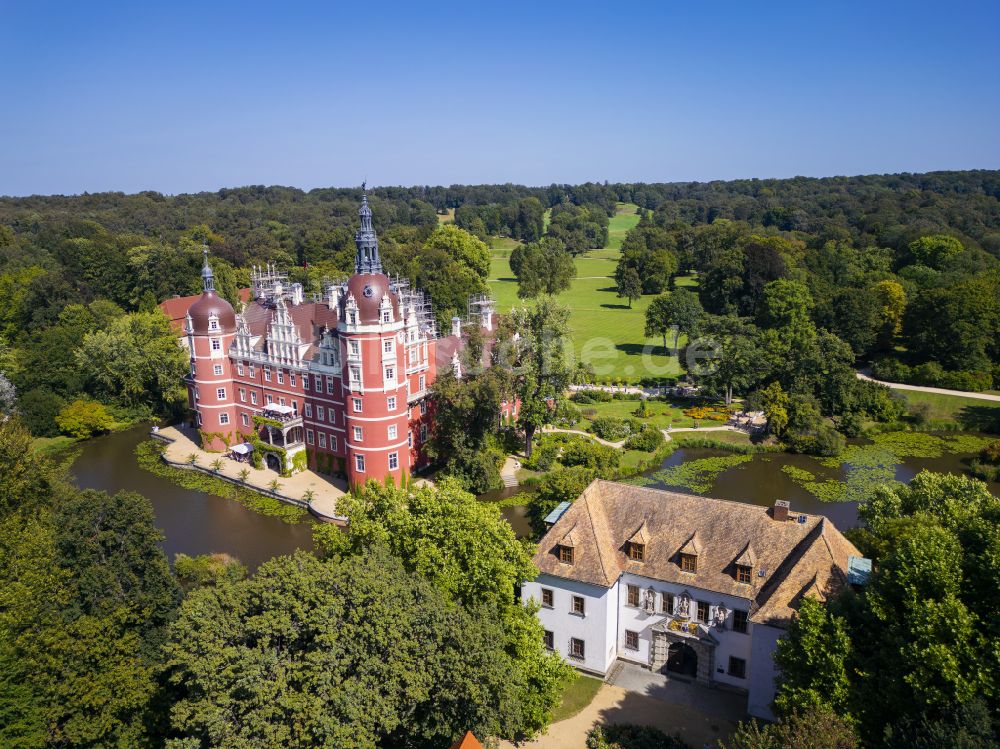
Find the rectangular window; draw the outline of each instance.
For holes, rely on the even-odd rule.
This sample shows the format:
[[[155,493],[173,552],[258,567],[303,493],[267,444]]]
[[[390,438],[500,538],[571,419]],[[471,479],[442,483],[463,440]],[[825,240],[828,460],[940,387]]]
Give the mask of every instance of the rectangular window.
[[[213,373],[215,376],[219,376],[223,374],[223,367],[220,363],[213,366]]]
[[[422,444],[426,442],[428,437],[428,428],[426,424],[420,424],[420,441]]]
[[[249,426],[250,420],[249,421],[249,416],[245,413],[244,412],[241,416],[242,425],[246,427],[247,426]]]
[[[273,403],[273,398],[272,394],[266,392],[265,397],[265,403],[269,405]]]
[[[221,413],[219,417],[219,421],[220,425],[227,425],[229,422],[229,415],[226,413]]]
[[[387,411],[394,411],[396,408],[396,396],[391,396],[387,398]]]
[[[639,633],[634,631],[626,630],[625,633],[625,648],[631,650],[639,650]]]
[[[391,322],[391,311],[385,309],[382,313],[382,322],[387,323]]]
[[[257,391],[251,391],[250,395],[251,403],[251,404],[256,405],[257,405],[258,401]]]
[[[421,416],[426,415],[427,411],[427,400],[421,400],[419,406],[419,411]]]
[[[558,548],[558,554],[560,562],[567,564],[573,564],[574,558],[574,551],[572,547],[560,545]]]
[[[744,679],[746,674],[746,663],[745,659],[731,656],[729,657],[728,674],[736,678]]]
[[[686,572],[697,573],[697,557],[689,554],[681,554],[681,567],[682,571]]]
[[[285,398],[283,397],[279,397],[279,403],[281,406],[285,406],[286,404]]]
[[[349,355],[353,358],[360,357],[360,345],[359,341],[355,340],[349,340]]]
[[[316,405],[317,420],[321,422],[325,420],[325,410],[324,406]]]
[[[395,367],[385,367],[384,376],[385,380],[391,382],[395,380]]]
[[[319,447],[324,448],[326,447],[326,434],[322,432],[319,432],[318,435]]]
[[[628,545],[628,556],[631,560],[640,562],[644,561],[644,544],[629,542]]]
[[[393,351],[393,339],[383,339],[383,353],[387,354],[391,354]]]
[[[316,392],[322,392],[323,389],[322,376],[318,374],[314,375],[315,384],[315,388]]]
[[[278,384],[284,384],[284,370],[280,369],[276,371],[277,379]]]
[[[547,630],[543,630],[543,641],[545,649],[550,651],[554,650],[554,632]]]
[[[359,472],[365,472],[365,460],[363,455],[357,454],[355,456],[356,470]]]
[[[336,452],[338,448],[338,439],[336,435],[330,434],[330,450]]]
[[[363,441],[363,432],[362,427],[358,426],[353,426],[353,437],[355,442],[359,442]]]
[[[397,439],[397,425],[392,424],[387,427],[387,435],[388,439],[393,440]]]
[[[263,368],[263,374],[264,380],[270,382],[271,380],[271,369],[268,365]]]
[[[425,375],[420,375],[418,379],[418,391],[422,391],[425,390]]]
[[[245,388],[239,388],[238,391],[239,396],[239,400],[242,402],[246,402],[246,392]]]
[[[553,608],[554,602],[554,594],[552,589],[542,588],[541,591],[542,600],[541,603],[542,607],[547,608]]]
[[[239,376],[244,376],[244,366],[243,362],[238,362],[237,365],[237,371]]]
[[[308,418],[312,418],[312,406],[310,403],[306,403],[304,407],[304,416]]]
[[[315,441],[314,438],[314,432],[310,429],[306,429],[306,440],[308,445],[313,445]]]
[[[748,629],[748,612],[741,610],[734,610],[733,615],[733,632],[747,633]]]
[[[671,593],[661,593],[661,612],[664,613],[671,614],[674,609],[674,595]]]
[[[398,453],[394,452],[389,454],[388,458],[389,468],[390,470],[394,470],[398,469]]]
[[[634,585],[627,585],[627,605],[637,607],[639,606],[640,591],[638,586]]]
[[[255,365],[251,363],[249,365],[248,373],[250,378],[253,379],[255,378]]]
[[[697,620],[707,624],[709,617],[709,603],[702,601],[697,601]]]
[[[571,638],[570,643],[570,649],[569,656],[574,659],[581,660],[585,660],[585,648],[583,639]]]
[[[308,392],[310,389],[310,379],[308,374],[303,374],[303,390]]]
[[[211,338],[211,351],[221,351],[221,340],[217,338]]]
[[[336,424],[336,412],[332,406],[328,410],[328,420],[330,424]]]
[[[740,583],[745,583],[749,584],[752,580],[751,567],[744,565],[737,565],[736,569],[737,571],[737,581]]]
[[[224,388],[218,388],[217,391],[217,399],[220,400],[225,400],[226,398],[226,389]]]
[[[352,405],[354,413],[362,413],[362,400],[359,398],[352,398]]]
[[[296,384],[296,376],[294,372],[290,372],[289,375],[289,384],[294,387]]]
[[[408,430],[408,434],[407,443],[409,448],[413,448],[413,434],[412,430]]]
[[[571,613],[582,615],[585,614],[585,599],[581,596],[572,596],[571,607]]]
[[[327,380],[326,384],[327,388],[327,394],[334,394],[335,390],[334,389],[334,380],[333,376],[327,376]],[[358,376],[360,380],[360,371],[358,371]]]

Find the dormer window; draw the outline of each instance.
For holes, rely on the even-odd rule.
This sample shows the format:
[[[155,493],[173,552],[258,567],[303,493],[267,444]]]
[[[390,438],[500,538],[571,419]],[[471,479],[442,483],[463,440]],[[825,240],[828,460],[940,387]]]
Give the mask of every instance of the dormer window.
[[[678,555],[680,567],[683,572],[693,573],[697,573],[698,563],[698,557],[701,551],[701,544],[699,536],[696,530],[679,550]]]
[[[735,578],[738,583],[747,584],[751,584],[753,579],[753,569],[756,564],[756,559],[754,551],[749,543],[744,548],[740,554],[734,561]]]
[[[218,318],[214,316],[209,318],[209,322],[208,327],[210,331],[215,331],[219,329]]]
[[[348,312],[349,324],[354,325],[357,323],[357,317],[356,312],[352,311]]]
[[[556,553],[561,563],[573,565],[574,561],[574,551],[577,541],[575,534],[575,524],[557,541]]]
[[[645,520],[626,542],[624,550],[627,557],[630,561],[643,562],[645,559],[645,550],[649,535],[648,529]]]

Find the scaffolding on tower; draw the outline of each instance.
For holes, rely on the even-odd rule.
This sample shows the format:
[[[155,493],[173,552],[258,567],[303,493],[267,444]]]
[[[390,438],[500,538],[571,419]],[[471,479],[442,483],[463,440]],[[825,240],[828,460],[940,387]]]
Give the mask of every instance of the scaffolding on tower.
[[[272,307],[276,304],[278,297],[284,296],[289,292],[288,274],[278,271],[274,265],[269,263],[264,266],[252,266],[251,283],[253,298],[268,306]]]
[[[398,295],[401,309],[408,309],[412,306],[417,317],[419,329],[427,338],[431,339],[439,337],[436,318],[433,309],[430,295],[425,291],[412,288],[409,279],[397,276],[391,282],[391,287]]]

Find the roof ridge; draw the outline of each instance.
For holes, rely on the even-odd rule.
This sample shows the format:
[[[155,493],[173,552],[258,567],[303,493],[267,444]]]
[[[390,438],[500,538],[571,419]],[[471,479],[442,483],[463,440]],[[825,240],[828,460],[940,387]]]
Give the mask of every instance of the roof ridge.
[[[609,484],[621,487],[626,487],[632,490],[637,490],[647,493],[651,492],[676,496],[698,500],[706,500],[712,502],[730,504],[748,510],[768,510],[771,506],[736,500],[707,496],[686,492],[681,492],[636,485],[604,479],[595,479],[593,483]],[[809,513],[797,510],[789,511],[811,518],[825,518],[824,515]]]
[[[586,510],[594,538],[598,559],[605,582],[609,583],[612,582],[608,574],[607,568],[604,561],[604,552],[603,545],[599,537],[590,504],[590,494],[595,482],[593,482],[585,489],[581,498],[584,502],[584,506]]]

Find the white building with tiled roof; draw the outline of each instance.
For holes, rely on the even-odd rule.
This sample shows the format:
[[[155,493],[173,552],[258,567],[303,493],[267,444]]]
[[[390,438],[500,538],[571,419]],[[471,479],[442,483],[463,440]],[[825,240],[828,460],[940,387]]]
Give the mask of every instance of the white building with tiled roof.
[[[772,508],[595,480],[558,519],[542,539],[534,560],[541,574],[522,588],[523,598],[537,601],[547,646],[581,669],[605,676],[618,659],[707,685],[721,685],[747,693],[749,714],[769,719],[775,690],[774,649],[804,595],[824,599],[847,585],[849,560],[862,555],[825,517],[792,512],[784,501]]]

